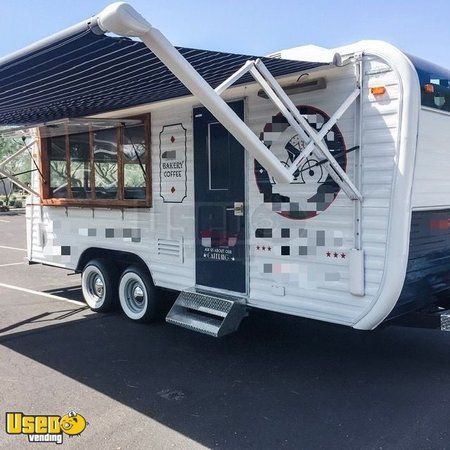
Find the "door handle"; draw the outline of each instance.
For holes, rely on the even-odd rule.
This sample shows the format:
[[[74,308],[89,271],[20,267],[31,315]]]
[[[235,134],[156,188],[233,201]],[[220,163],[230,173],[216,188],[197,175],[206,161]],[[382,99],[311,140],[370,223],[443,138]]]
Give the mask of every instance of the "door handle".
[[[234,207],[228,208],[225,209],[228,211],[234,211],[234,215],[237,216],[243,216],[244,214],[244,203],[242,202],[235,202],[234,205]]]

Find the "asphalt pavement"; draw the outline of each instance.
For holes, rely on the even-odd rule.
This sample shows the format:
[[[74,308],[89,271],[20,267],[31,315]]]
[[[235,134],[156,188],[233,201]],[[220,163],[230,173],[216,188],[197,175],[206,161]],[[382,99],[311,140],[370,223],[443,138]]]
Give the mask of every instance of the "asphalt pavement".
[[[15,216],[0,216],[0,409],[0,417],[11,411],[29,414],[58,415],[74,410],[83,415],[89,423],[82,435],[64,439],[63,447],[107,449],[221,448],[225,449],[326,448],[406,449],[421,448],[450,448],[450,335],[439,331],[392,327],[374,332],[358,332],[348,328],[256,310],[245,319],[237,333],[218,340],[160,322],[148,325],[132,323],[119,313],[91,314],[82,301],[79,276],[64,270],[40,265],[28,265],[24,259],[26,243],[25,216],[21,214]],[[6,435],[4,422],[0,422],[0,448],[56,448],[54,443],[29,443],[24,435]]]

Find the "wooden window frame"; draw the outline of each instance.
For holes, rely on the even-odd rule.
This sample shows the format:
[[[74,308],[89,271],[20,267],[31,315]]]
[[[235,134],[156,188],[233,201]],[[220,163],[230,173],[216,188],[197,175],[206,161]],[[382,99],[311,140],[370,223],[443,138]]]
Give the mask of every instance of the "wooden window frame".
[[[116,127],[117,145],[118,183],[118,192],[117,199],[95,199],[95,165],[93,156],[94,142],[94,135],[92,129],[89,130],[90,154],[91,194],[91,198],[81,199],[73,198],[70,186],[70,151],[68,134],[65,135],[66,141],[66,166],[68,185],[68,196],[65,198],[52,198],[50,192],[50,164],[47,138],[39,137],[40,149],[40,167],[43,174],[41,178],[41,204],[47,206],[70,206],[92,208],[96,207],[113,208],[148,208],[152,207],[152,197],[151,130],[151,118],[150,113],[142,116],[135,116],[126,119],[138,120],[142,120],[144,127],[144,135],[146,150],[146,161],[145,165],[146,179],[146,199],[124,199],[124,170],[123,141],[124,135],[123,126]]]

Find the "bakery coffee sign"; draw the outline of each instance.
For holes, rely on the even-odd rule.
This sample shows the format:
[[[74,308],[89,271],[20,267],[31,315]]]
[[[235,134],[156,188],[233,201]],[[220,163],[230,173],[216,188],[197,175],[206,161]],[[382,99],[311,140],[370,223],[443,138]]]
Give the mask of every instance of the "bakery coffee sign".
[[[159,135],[160,165],[160,195],[165,203],[182,203],[187,195],[187,169],[186,165],[187,153],[187,141],[186,128],[180,123],[176,124],[164,125]]]

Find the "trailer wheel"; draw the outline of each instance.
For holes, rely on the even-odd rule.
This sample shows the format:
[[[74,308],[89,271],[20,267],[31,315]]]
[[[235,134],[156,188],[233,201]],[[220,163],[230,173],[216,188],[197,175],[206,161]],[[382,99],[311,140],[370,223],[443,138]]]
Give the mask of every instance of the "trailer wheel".
[[[157,294],[155,286],[147,273],[143,269],[138,266],[129,266],[123,273],[120,279],[119,286],[119,297],[121,306],[123,311],[128,318],[138,322],[150,322],[157,316],[159,309],[156,294]]]
[[[117,282],[117,268],[111,263],[104,259],[93,259],[83,268],[81,281],[83,296],[86,302],[92,311],[99,312],[106,312],[112,310],[116,302]]]

